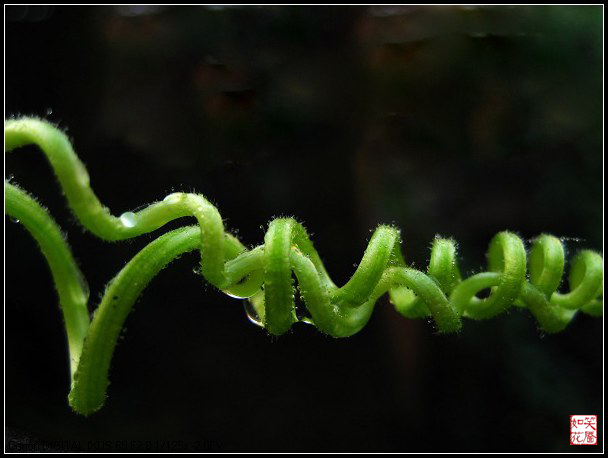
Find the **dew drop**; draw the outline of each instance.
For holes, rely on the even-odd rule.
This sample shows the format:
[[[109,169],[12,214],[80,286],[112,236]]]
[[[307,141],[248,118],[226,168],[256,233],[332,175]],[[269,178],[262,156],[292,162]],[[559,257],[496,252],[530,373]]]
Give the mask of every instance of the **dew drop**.
[[[248,299],[246,298],[250,296],[240,296],[229,291],[225,290],[223,290],[223,293],[232,298],[239,299]],[[249,302],[247,301],[246,301],[247,303]]]
[[[314,320],[313,322],[312,318],[306,317],[304,317],[299,319],[299,322],[314,326]]]
[[[20,220],[19,219],[11,218],[10,217],[11,222],[16,223],[20,223]]]
[[[46,109],[46,115],[48,116],[52,115],[53,111],[53,109],[49,107],[49,108]]]
[[[120,220],[124,227],[131,228],[136,225],[136,215],[132,212],[125,212],[120,216]]]
[[[246,315],[250,322],[251,322],[257,326],[262,327],[264,327],[262,322],[259,317],[253,306],[248,299],[243,301],[244,305],[244,308]]]

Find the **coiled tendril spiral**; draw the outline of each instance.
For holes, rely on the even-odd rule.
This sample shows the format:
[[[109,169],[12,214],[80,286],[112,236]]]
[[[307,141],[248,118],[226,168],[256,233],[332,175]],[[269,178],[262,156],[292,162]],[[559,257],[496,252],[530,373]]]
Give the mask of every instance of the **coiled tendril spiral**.
[[[232,296],[248,299],[269,334],[279,335],[287,331],[298,319],[295,312],[292,271],[297,278],[300,295],[310,314],[309,321],[322,332],[338,338],[353,335],[365,326],[379,297],[388,291],[392,304],[407,318],[432,317],[438,331],[444,333],[460,331],[462,317],[485,319],[500,314],[512,306],[527,307],[537,320],[542,331],[552,333],[564,329],[578,309],[595,316],[602,315],[603,258],[597,253],[587,250],[579,252],[571,266],[569,278],[570,292],[563,294],[557,292],[564,270],[564,249],[559,239],[546,234],[534,239],[528,257],[522,239],[510,232],[501,232],[491,240],[488,252],[489,270],[462,280],[456,262],[456,245],[452,239],[435,238],[427,273],[408,267],[399,249],[400,236],[397,228],[381,225],[376,229],[354,274],[344,286],[339,287],[333,283],[303,226],[292,218],[276,219],[270,223],[262,245],[248,251],[233,234],[226,233],[219,211],[200,194],[174,193],[136,213],[128,212],[116,218],[102,205],[90,187],[88,174],[64,133],[45,121],[32,118],[5,121],[5,151],[29,144],[37,144],[49,160],[72,210],[84,227],[102,239],[118,241],[154,231],[175,218],[194,215],[199,225],[180,228],[158,237],[137,254],[110,283],[90,322],[87,308],[88,289],[60,229],[44,208],[19,187],[5,181],[5,207],[8,215],[21,221],[37,241],[50,267],[59,296],[67,333],[71,361],[72,381],[69,403],[75,411],[87,415],[99,409],[105,401],[110,361],[124,322],[136,299],[154,276],[173,259],[185,252],[197,249],[201,252],[200,272],[209,283]],[[490,296],[481,300],[475,296],[486,288],[492,288]]]

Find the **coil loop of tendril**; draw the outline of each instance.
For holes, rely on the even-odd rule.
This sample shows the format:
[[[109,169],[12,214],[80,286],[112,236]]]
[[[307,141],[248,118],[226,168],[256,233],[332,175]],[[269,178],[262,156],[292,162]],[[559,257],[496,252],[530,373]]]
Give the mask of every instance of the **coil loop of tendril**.
[[[174,193],[136,213],[128,212],[116,218],[102,205],[90,187],[88,174],[64,133],[45,121],[32,118],[5,121],[5,151],[33,143],[44,152],[56,175],[70,207],[84,227],[106,241],[123,240],[153,231],[176,218],[194,216],[199,224],[174,230],[155,239],[133,258],[109,284],[99,306],[90,321],[87,307],[88,289],[60,229],[44,208],[17,186],[5,180],[5,207],[8,215],[22,222],[37,241],[50,267],[58,293],[67,333],[71,361],[72,381],[69,403],[75,411],[87,415],[99,409],[105,401],[110,361],[124,322],[135,301],[152,278],[172,260],[187,251],[199,250],[201,255],[200,273],[208,282],[231,296],[248,299],[259,320],[270,334],[279,335],[287,331],[298,319],[295,310],[292,271],[297,279],[300,296],[311,316],[304,319],[328,335],[342,337],[353,335],[365,326],[379,297],[387,292],[396,309],[407,318],[432,317],[438,331],[444,333],[460,331],[462,318],[487,319],[506,311],[511,306],[528,308],[544,332],[553,333],[564,329],[578,310],[596,316],[602,315],[603,258],[597,253],[583,249],[573,260],[569,276],[570,291],[564,294],[557,292],[564,272],[564,247],[557,237],[545,234],[533,240],[528,256],[522,239],[510,232],[501,232],[491,240],[488,252],[488,271],[462,279],[456,263],[456,245],[452,239],[434,238],[427,273],[406,266],[400,250],[399,229],[383,225],[376,229],[354,274],[344,286],[339,287],[333,283],[303,226],[292,218],[281,218],[271,221],[262,245],[248,251],[236,237],[226,232],[219,211],[200,194]],[[482,300],[476,296],[488,287],[492,293]]]

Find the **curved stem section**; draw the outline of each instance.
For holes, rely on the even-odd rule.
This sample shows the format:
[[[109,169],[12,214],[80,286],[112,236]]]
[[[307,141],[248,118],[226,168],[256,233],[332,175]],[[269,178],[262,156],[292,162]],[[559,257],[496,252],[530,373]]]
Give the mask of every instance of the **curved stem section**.
[[[159,237],[144,248],[121,270],[108,286],[100,304],[95,313],[88,332],[77,371],[74,378],[69,398],[70,405],[78,412],[87,415],[99,409],[105,401],[110,361],[125,321],[135,302],[149,282],[172,260],[184,253],[198,248],[200,233],[199,227],[186,227],[169,232]]]
[[[5,181],[5,208],[6,214],[23,224],[36,241],[49,266],[58,295],[68,341],[71,375],[74,376],[81,354],[83,343],[89,327],[89,315],[87,307],[89,292],[86,282],[59,227],[45,209],[24,191],[17,187]]]
[[[188,216],[196,218],[198,225],[175,230],[159,237],[148,245],[128,263],[110,283],[90,325],[86,305],[88,295],[83,278],[57,225],[40,205],[14,185],[5,182],[5,201],[8,214],[22,221],[37,241],[49,264],[58,292],[68,335],[73,377],[69,401],[75,411],[87,415],[99,409],[105,400],[110,362],[124,322],[138,296],[158,272],[182,253],[197,249],[201,254],[201,275],[211,284],[233,297],[248,298],[259,319],[268,332],[275,335],[284,334],[296,321],[294,275],[299,287],[299,294],[311,314],[306,320],[328,335],[342,337],[353,335],[366,325],[378,299],[387,292],[397,311],[408,318],[432,317],[438,333],[459,332],[462,318],[485,319],[501,314],[514,305],[529,308],[544,332],[557,332],[565,328],[578,309],[598,317],[602,312],[603,259],[599,254],[585,249],[576,256],[569,277],[570,293],[557,292],[564,270],[564,251],[560,240],[545,233],[533,241],[528,260],[523,240],[511,232],[501,232],[492,239],[488,251],[489,270],[462,280],[456,261],[456,245],[453,240],[436,237],[432,245],[430,263],[426,273],[407,267],[399,248],[401,243],[399,229],[382,225],[376,229],[355,272],[345,285],[338,287],[330,278],[304,227],[292,218],[279,218],[270,223],[262,245],[248,251],[237,238],[225,231],[219,211],[200,194],[174,193],[136,213],[127,212],[116,218],[101,204],[90,187],[88,173],[74,152],[67,136],[51,125],[38,119],[25,118],[5,122],[5,150],[29,144],[37,144],[49,160],[72,210],[84,227],[104,240],[121,240],[156,230],[173,219]],[[481,300],[478,295],[489,287],[490,296]]]

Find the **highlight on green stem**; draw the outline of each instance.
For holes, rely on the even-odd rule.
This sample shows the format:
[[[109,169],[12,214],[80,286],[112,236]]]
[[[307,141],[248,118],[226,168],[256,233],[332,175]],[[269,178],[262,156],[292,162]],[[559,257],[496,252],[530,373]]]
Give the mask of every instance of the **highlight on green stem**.
[[[255,319],[272,335],[284,334],[296,321],[305,321],[332,337],[346,337],[355,334],[366,325],[378,299],[387,292],[397,311],[407,318],[431,317],[439,333],[453,333],[461,330],[463,317],[478,320],[494,317],[514,306],[528,309],[544,333],[555,333],[564,329],[578,310],[597,317],[602,315],[603,257],[594,251],[584,250],[577,254],[570,267],[568,293],[557,292],[565,270],[564,247],[558,238],[545,233],[533,240],[528,253],[522,239],[512,232],[501,232],[491,240],[488,251],[488,270],[462,280],[456,261],[456,245],[453,240],[437,237],[433,241],[427,273],[407,266],[400,251],[400,233],[396,227],[381,225],[377,227],[354,274],[344,286],[338,286],[332,281],[302,224],[291,218],[277,218],[270,223],[262,245],[249,250],[233,235],[225,231],[220,212],[202,196],[189,193],[173,193],[139,211],[114,216],[98,199],[90,186],[88,174],[65,134],[46,121],[34,118],[5,120],[5,152],[30,144],[36,144],[48,159],[71,209],[82,225],[99,238],[110,241],[123,240],[153,231],[174,219],[188,216],[196,218],[197,224],[168,232],[148,244],[111,280],[91,321],[87,306],[89,289],[57,224],[39,203],[16,185],[5,180],[5,206],[7,215],[20,221],[36,240],[49,265],[57,291],[67,333],[72,375],[69,403],[76,412],[87,415],[101,408],[105,400],[110,362],[124,322],[137,298],[158,272],[183,253],[197,249],[201,253],[200,273],[210,284],[233,297],[247,299]],[[308,316],[297,317],[294,299],[296,291],[306,306]],[[491,294],[483,299],[476,296],[489,289]],[[297,289],[293,284],[292,273],[298,281]]]

